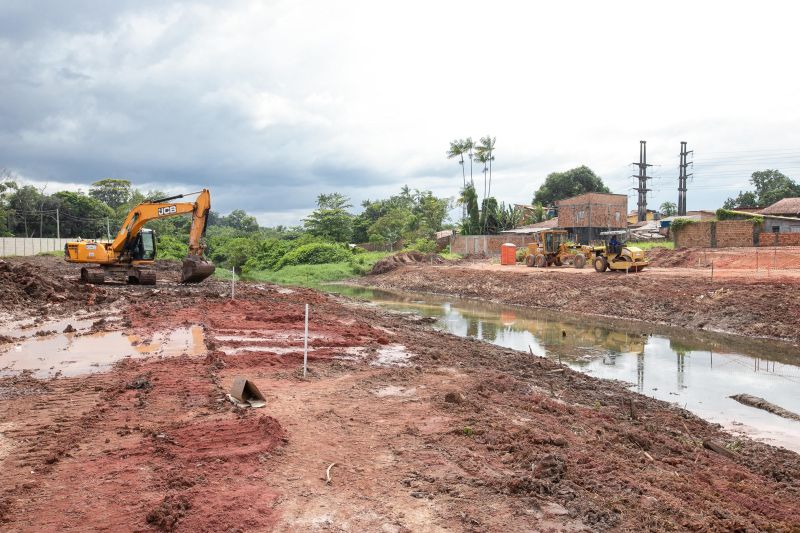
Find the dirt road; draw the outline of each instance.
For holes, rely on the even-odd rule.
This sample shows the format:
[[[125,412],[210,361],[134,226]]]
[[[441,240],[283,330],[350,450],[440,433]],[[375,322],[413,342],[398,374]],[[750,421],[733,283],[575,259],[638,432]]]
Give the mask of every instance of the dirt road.
[[[94,329],[120,329],[147,340],[162,330],[202,325],[206,354],[124,360],[107,372],[41,381],[27,375],[0,378],[0,528],[6,531],[67,530],[285,531],[290,530],[378,531],[578,531],[617,530],[791,531],[800,521],[800,455],[732,436],[682,410],[530,355],[435,332],[427,322],[311,291],[258,284],[240,284],[235,302],[226,297],[227,284],[213,281],[189,289],[168,281],[155,289],[118,286],[89,289],[61,276],[61,263],[40,258],[34,270],[60,280],[56,299],[48,292],[4,306],[5,316],[20,318],[33,310],[41,327],[85,308],[97,316],[122,312],[122,320],[94,321]],[[251,378],[268,399],[264,409],[239,409],[225,398],[235,376]],[[303,303],[311,303],[310,376],[301,378]],[[99,299],[115,302],[110,311]]]

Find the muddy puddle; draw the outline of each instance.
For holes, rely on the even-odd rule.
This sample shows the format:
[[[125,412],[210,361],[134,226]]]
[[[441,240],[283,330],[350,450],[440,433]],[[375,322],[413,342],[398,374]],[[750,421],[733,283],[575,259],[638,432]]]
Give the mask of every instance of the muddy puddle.
[[[203,328],[198,325],[166,332],[160,332],[146,339],[119,331],[103,332],[87,332],[63,333],[25,338],[19,342],[0,346],[0,376],[14,375],[29,370],[38,378],[47,378],[61,376],[74,376],[108,370],[115,363],[126,358],[148,357],[152,356],[169,357],[184,355],[202,355],[206,351]]]
[[[341,285],[326,285],[323,290],[368,300],[381,307],[436,318],[435,328],[461,336],[470,336],[498,345],[558,360],[574,369],[602,378],[622,380],[639,393],[676,404],[710,421],[718,423],[734,434],[744,434],[763,441],[800,452],[800,422],[788,420],[764,411],[740,404],[729,397],[735,394],[746,393],[761,397],[793,412],[800,413],[800,349],[789,344],[654,326],[643,323],[564,316],[543,311],[435,295],[392,292]]]

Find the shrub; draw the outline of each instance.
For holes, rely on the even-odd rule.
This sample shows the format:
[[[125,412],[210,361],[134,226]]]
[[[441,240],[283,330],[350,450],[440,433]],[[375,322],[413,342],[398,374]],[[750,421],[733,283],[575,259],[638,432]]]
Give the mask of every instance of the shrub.
[[[239,270],[254,254],[257,247],[257,243],[250,239],[245,237],[238,237],[228,241],[217,247],[212,257],[214,261],[228,268],[233,267]]]
[[[674,232],[680,230],[680,229],[693,223],[692,219],[684,218],[677,218],[673,219],[670,225],[670,230]]]
[[[325,243],[313,243],[300,246],[286,253],[278,262],[274,268],[278,270],[288,265],[311,264],[337,263],[347,261],[352,255],[349,250],[340,245]]]
[[[527,251],[527,248],[523,247],[521,247],[516,249],[516,262],[521,262],[525,260],[525,255]]]
[[[407,250],[417,251],[421,253],[432,253],[436,252],[438,247],[435,241],[428,239],[423,238],[419,238],[406,247]]]
[[[172,235],[158,235],[157,254],[158,259],[174,259],[181,260],[188,255],[188,245]]]
[[[759,225],[763,224],[764,220],[763,216],[760,215],[734,211],[722,208],[721,208],[716,211],[716,218],[721,221],[726,220],[751,220],[754,225]]]
[[[244,269],[247,272],[262,270],[273,270],[282,257],[294,247],[296,247],[294,241],[289,241],[277,239],[268,239],[258,244],[254,256],[248,259],[245,264]]]

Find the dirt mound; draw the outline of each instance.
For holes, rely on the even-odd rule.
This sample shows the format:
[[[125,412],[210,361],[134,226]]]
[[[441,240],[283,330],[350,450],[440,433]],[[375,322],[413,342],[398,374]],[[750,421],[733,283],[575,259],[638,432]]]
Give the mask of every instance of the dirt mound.
[[[678,267],[694,267],[698,266],[698,257],[703,256],[703,251],[698,249],[690,248],[680,248],[676,250],[658,247],[650,249],[646,253],[647,258],[651,267],[663,267],[667,268]]]
[[[443,264],[447,261],[437,254],[425,254],[415,251],[398,253],[384,258],[375,263],[372,270],[370,271],[370,275],[382,274],[394,270],[399,267],[405,265],[418,263],[427,264]]]
[[[85,302],[87,298],[87,293],[92,290],[74,281],[67,281],[60,277],[52,277],[33,264],[26,262],[14,264],[0,259],[0,308],[8,310],[25,305],[55,303],[78,299]],[[95,295],[95,302],[100,295]]]

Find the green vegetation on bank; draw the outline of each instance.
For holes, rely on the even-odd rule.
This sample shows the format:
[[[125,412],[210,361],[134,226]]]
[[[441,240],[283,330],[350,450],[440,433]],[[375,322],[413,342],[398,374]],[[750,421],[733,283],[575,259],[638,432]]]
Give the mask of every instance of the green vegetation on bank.
[[[631,246],[637,247],[643,250],[648,250],[658,248],[674,249],[674,242],[664,239],[663,240],[651,241],[638,241],[627,243]]]

